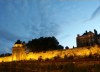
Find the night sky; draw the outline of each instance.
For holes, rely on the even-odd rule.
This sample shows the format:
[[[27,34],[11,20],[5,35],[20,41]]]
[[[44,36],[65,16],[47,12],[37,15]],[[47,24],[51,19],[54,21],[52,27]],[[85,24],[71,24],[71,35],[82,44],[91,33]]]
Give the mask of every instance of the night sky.
[[[76,38],[77,34],[81,34],[85,32],[86,30],[90,31],[89,30],[93,31],[95,28],[100,34],[100,1],[98,0],[0,0],[0,54],[2,53],[11,52],[12,47],[16,40],[20,39],[20,40],[24,41],[28,42],[27,41],[32,39],[34,38],[38,38],[42,36],[46,37],[47,36],[54,36],[57,38],[61,45],[66,46],[66,45],[70,47],[76,46]]]

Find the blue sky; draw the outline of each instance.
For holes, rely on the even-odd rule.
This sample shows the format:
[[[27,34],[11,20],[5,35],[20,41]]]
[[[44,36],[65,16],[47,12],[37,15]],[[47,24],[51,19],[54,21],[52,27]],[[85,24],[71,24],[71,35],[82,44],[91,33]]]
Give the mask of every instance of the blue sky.
[[[37,38],[43,36],[54,36],[57,38],[61,45],[71,47],[76,46],[76,38],[77,34],[81,34],[85,32],[86,30],[90,31],[89,30],[93,31],[95,28],[100,34],[100,1],[98,0],[61,0],[0,0],[0,53],[12,52],[11,51],[12,47],[15,41],[18,39],[25,41],[31,40],[33,38]]]

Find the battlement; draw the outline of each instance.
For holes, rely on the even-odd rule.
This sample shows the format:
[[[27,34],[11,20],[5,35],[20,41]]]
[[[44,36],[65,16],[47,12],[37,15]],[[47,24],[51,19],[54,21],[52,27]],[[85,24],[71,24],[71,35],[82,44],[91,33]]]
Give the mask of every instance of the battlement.
[[[12,47],[23,47],[23,44],[16,44]]]
[[[21,60],[25,58],[26,53],[25,48],[26,50],[26,47],[19,39],[14,45],[12,49],[12,59],[15,60]]]
[[[87,31],[82,35],[80,36],[79,34],[76,38],[77,43],[77,47],[73,49],[70,48],[70,49],[59,50],[49,51],[44,52],[46,53],[42,52],[34,53],[32,52],[26,53],[26,48],[25,43],[23,43],[19,40],[15,43],[12,49],[12,54],[11,56],[3,57],[0,58],[0,62],[4,61],[5,62],[15,61],[26,60],[30,60],[30,59],[34,60],[38,60],[39,56],[40,57],[45,60],[46,59],[52,59],[57,56],[61,56],[59,57],[64,58],[65,54],[67,57],[73,56],[74,57],[79,57],[77,58],[88,56],[92,54],[92,55],[96,54],[100,55],[100,33],[99,35],[95,29],[94,32],[94,33],[90,31],[88,33]]]
[[[83,47],[71,49],[61,50],[47,51],[44,53],[45,52],[40,52],[36,53],[30,52],[27,54],[21,54],[21,57],[19,53],[17,55],[19,56],[13,56],[13,55],[6,57],[2,57],[0,58],[0,62],[3,62],[1,61],[6,62],[14,61],[27,60],[31,60],[29,59],[34,60],[38,60],[40,57],[44,60],[48,59],[52,59],[57,56],[62,57],[60,58],[64,58],[65,55],[68,57],[72,56],[71,57],[73,56],[75,58],[82,58],[90,56],[88,55],[93,55],[97,54],[100,55],[100,46],[96,45],[94,46],[88,46],[90,47],[86,46],[88,47]]]
[[[92,46],[96,44],[100,44],[100,33],[99,35],[95,29],[94,28],[94,33],[90,31],[88,32],[86,31],[83,35],[79,35],[79,33],[76,38],[77,47]]]

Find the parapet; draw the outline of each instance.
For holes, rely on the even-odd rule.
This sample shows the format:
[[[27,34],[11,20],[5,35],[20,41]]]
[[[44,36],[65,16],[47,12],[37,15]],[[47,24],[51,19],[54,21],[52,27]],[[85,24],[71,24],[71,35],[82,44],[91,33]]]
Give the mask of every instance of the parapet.
[[[13,48],[14,47],[23,47],[23,44],[14,44]]]

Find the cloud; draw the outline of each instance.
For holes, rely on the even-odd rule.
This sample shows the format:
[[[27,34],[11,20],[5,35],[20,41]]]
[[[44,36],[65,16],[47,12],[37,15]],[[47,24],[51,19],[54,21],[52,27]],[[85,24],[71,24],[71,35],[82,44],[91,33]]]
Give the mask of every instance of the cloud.
[[[10,52],[11,54],[11,49],[15,41],[19,39],[24,40],[28,38],[18,36],[4,29],[0,29],[0,54],[3,53],[9,53]]]
[[[55,2],[50,0],[25,0],[27,1],[21,0],[17,0],[19,1],[15,0],[16,1],[11,0],[12,1],[7,1],[5,2],[4,0],[3,4],[1,4],[0,8],[2,12],[2,15],[0,11],[0,44],[2,43],[2,46],[0,45],[0,48],[2,48],[2,51],[9,51],[12,46],[11,46],[12,44],[10,43],[14,43],[17,39],[26,40],[26,41],[33,38],[37,38],[43,36],[57,36],[59,33],[59,25],[56,21],[52,19],[54,13],[56,13],[56,6],[54,6],[52,4],[56,5],[55,4]],[[54,11],[52,8],[54,7]],[[52,14],[52,18],[51,16]],[[1,3],[1,0],[0,2]],[[6,49],[7,48],[9,49]]]
[[[6,40],[10,41],[14,41],[15,39],[19,39],[21,38],[13,34],[6,30],[0,30],[0,38],[6,39]]]
[[[94,19],[100,15],[100,6],[98,6],[94,12],[92,14],[90,18],[84,21],[85,22],[87,22]]]
[[[0,54],[5,53],[9,53],[10,52],[11,54],[12,50],[12,47],[14,42],[11,42],[6,40],[2,38],[0,38]]]
[[[38,19],[38,20],[37,24],[34,20],[33,22],[34,18],[29,20],[30,24],[28,24],[26,28],[29,27],[31,31],[30,33],[32,33],[31,36],[34,34],[34,37],[47,36],[56,36],[59,32],[59,24],[56,23],[52,21],[50,21],[50,16],[51,12],[50,11],[52,8],[52,2],[48,4],[49,1],[44,2],[46,1],[43,1],[39,0],[41,1],[38,0],[37,3],[37,9],[36,9],[38,13],[38,17],[37,15]],[[48,7],[49,4],[49,9]]]
[[[99,15],[100,15],[100,5],[92,14],[90,20],[91,20],[95,18]]]

